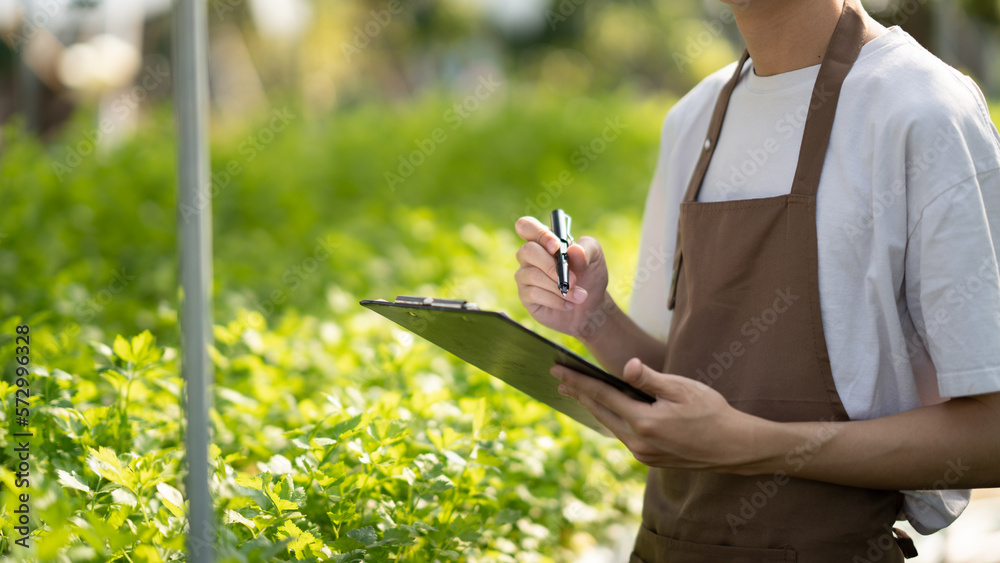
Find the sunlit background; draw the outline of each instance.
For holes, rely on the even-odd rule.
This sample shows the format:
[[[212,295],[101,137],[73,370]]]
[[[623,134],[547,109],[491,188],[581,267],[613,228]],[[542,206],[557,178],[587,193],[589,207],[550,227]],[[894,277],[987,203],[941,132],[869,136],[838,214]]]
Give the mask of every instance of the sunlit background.
[[[439,0],[212,0],[208,1],[213,163],[211,194],[215,208],[216,322],[254,337],[315,315],[319,342],[347,340],[359,313],[350,308],[359,299],[411,294],[466,298],[505,309],[530,325],[516,301],[513,220],[524,213],[544,217],[552,206],[565,207],[574,217],[575,234],[595,234],[614,252],[612,292],[627,304],[643,202],[652,173],[661,120],[672,103],[698,81],[737,57],[741,48],[731,12],[717,0]],[[0,220],[0,319],[38,314],[53,326],[52,358],[73,347],[70,341],[103,341],[149,329],[166,346],[176,346],[174,171],[170,0],[0,0]],[[865,6],[884,24],[901,26],[937,56],[975,78],[990,101],[1000,99],[1000,0],[869,0]],[[921,563],[1000,563],[1000,495],[978,490],[969,509],[952,528],[918,541]],[[559,561],[623,561],[634,531],[634,508],[620,507],[622,527],[603,535],[584,528],[553,539]],[[316,269],[307,262],[321,248],[334,255]]]
[[[292,101],[308,115],[324,115],[362,103],[403,104],[439,90],[462,90],[477,77],[489,71],[504,81],[535,90],[595,95],[624,90],[636,98],[682,94],[701,78],[736,57],[738,36],[727,9],[717,0],[638,0],[631,2],[576,0],[462,0],[395,2],[280,0],[210,0],[212,102],[216,118],[239,117],[265,108],[277,97]],[[0,29],[5,47],[0,55],[0,119],[7,121],[18,115],[30,129],[48,137],[58,131],[77,108],[96,109],[98,119],[109,119],[114,125],[99,145],[112,145],[128,137],[151,105],[170,94],[169,76],[162,76],[157,68],[169,62],[170,0],[3,0],[0,4]],[[945,61],[974,76],[988,95],[995,96],[1000,88],[1000,61],[995,55],[999,44],[996,0],[869,0],[866,7],[886,25],[899,25]]]

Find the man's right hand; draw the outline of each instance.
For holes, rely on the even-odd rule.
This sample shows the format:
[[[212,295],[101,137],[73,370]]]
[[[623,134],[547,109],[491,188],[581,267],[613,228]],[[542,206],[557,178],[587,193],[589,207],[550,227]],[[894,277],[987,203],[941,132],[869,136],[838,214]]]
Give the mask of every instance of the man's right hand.
[[[564,298],[559,290],[555,256],[559,248],[559,241],[549,228],[533,217],[519,218],[515,226],[516,233],[526,241],[516,253],[520,267],[515,274],[519,298],[532,317],[543,325],[578,338],[592,335],[596,327],[587,327],[592,317],[591,312],[603,306],[607,298],[608,270],[600,244],[592,237],[582,236],[567,250],[570,266],[570,290]]]

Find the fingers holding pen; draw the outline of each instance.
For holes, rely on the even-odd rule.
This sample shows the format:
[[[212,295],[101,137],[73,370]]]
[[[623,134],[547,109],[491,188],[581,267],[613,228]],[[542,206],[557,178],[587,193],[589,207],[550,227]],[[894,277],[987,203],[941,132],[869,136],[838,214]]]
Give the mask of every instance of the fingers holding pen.
[[[536,243],[551,256],[555,254],[558,250],[560,245],[560,241],[551,230],[535,218],[528,216],[519,218],[515,225],[515,229],[518,235],[526,241]]]
[[[526,285],[518,282],[518,295],[522,302],[526,306],[537,305],[558,311],[571,310],[575,307],[574,303],[564,299],[558,291],[554,291],[540,287],[536,285]]]
[[[531,297],[532,302],[553,308],[569,310],[573,307],[566,307],[567,303],[580,303],[586,298],[587,292],[579,287],[575,287],[564,298],[558,289],[556,281],[549,275],[535,267],[527,266],[519,269],[515,274],[515,280],[523,297]],[[571,273],[571,286],[575,285],[575,276]],[[540,294],[549,294],[543,297],[534,297]]]
[[[604,259],[599,243],[592,237],[582,237],[568,248],[569,272],[568,279],[570,290],[564,297],[559,290],[558,269],[555,256],[560,247],[560,240],[549,228],[533,217],[525,216],[516,221],[515,229],[519,236],[527,242],[517,251],[517,259],[525,273],[519,273],[518,280],[519,287],[525,284],[535,286],[558,297],[559,302],[547,299],[554,307],[565,306],[565,301],[580,304],[587,299],[588,291],[577,285],[578,275],[586,271],[589,265],[597,258]]]
[[[581,272],[587,269],[592,262],[603,258],[603,252],[599,243],[595,238],[588,236],[582,236],[572,245],[568,248],[567,253],[569,259],[571,271],[577,272]]]
[[[523,244],[517,252],[516,256],[518,261],[522,268],[536,268],[544,275],[548,277],[554,291],[557,291],[558,276],[556,263],[553,254],[549,254],[539,243],[532,241]],[[571,271],[569,282],[572,288],[576,282],[576,274]]]

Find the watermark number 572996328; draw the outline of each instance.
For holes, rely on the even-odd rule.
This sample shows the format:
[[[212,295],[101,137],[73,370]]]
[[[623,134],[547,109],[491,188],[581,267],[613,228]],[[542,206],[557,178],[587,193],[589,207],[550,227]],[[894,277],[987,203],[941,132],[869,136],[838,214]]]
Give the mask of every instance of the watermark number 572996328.
[[[28,367],[30,363],[30,328],[26,325],[18,325],[15,330],[15,373],[14,383],[16,387],[13,404],[14,420],[14,427],[20,427],[20,431],[13,432],[13,440],[16,445],[13,449],[14,454],[11,458],[15,477],[15,487],[13,491],[15,498],[14,521],[15,545],[27,549],[30,531],[30,497],[28,490],[30,483],[30,440],[33,434],[30,430],[30,421],[31,415],[29,399],[31,394],[30,385],[30,371]]]

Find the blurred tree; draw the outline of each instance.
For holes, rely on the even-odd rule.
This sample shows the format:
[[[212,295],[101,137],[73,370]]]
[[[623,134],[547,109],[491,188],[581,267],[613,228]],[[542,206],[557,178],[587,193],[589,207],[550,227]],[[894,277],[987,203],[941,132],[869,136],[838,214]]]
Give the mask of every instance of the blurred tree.
[[[340,107],[372,102],[398,103],[433,91],[464,96],[479,77],[493,74],[507,82],[564,97],[595,96],[621,90],[642,94],[682,94],[704,77],[735,59],[743,45],[729,8],[717,0],[341,0],[209,0],[209,17],[213,47],[213,90],[220,113],[239,117],[254,107],[294,102],[310,115],[321,115]],[[948,62],[975,76],[988,92],[997,92],[1000,71],[989,50],[995,49],[1000,21],[1000,0],[863,0],[870,12],[886,25],[898,25]],[[148,21],[143,54],[169,54],[167,16]],[[0,88],[10,90],[15,66],[9,52],[0,52]],[[11,111],[0,94],[0,119]],[[246,103],[232,102],[242,93]]]

